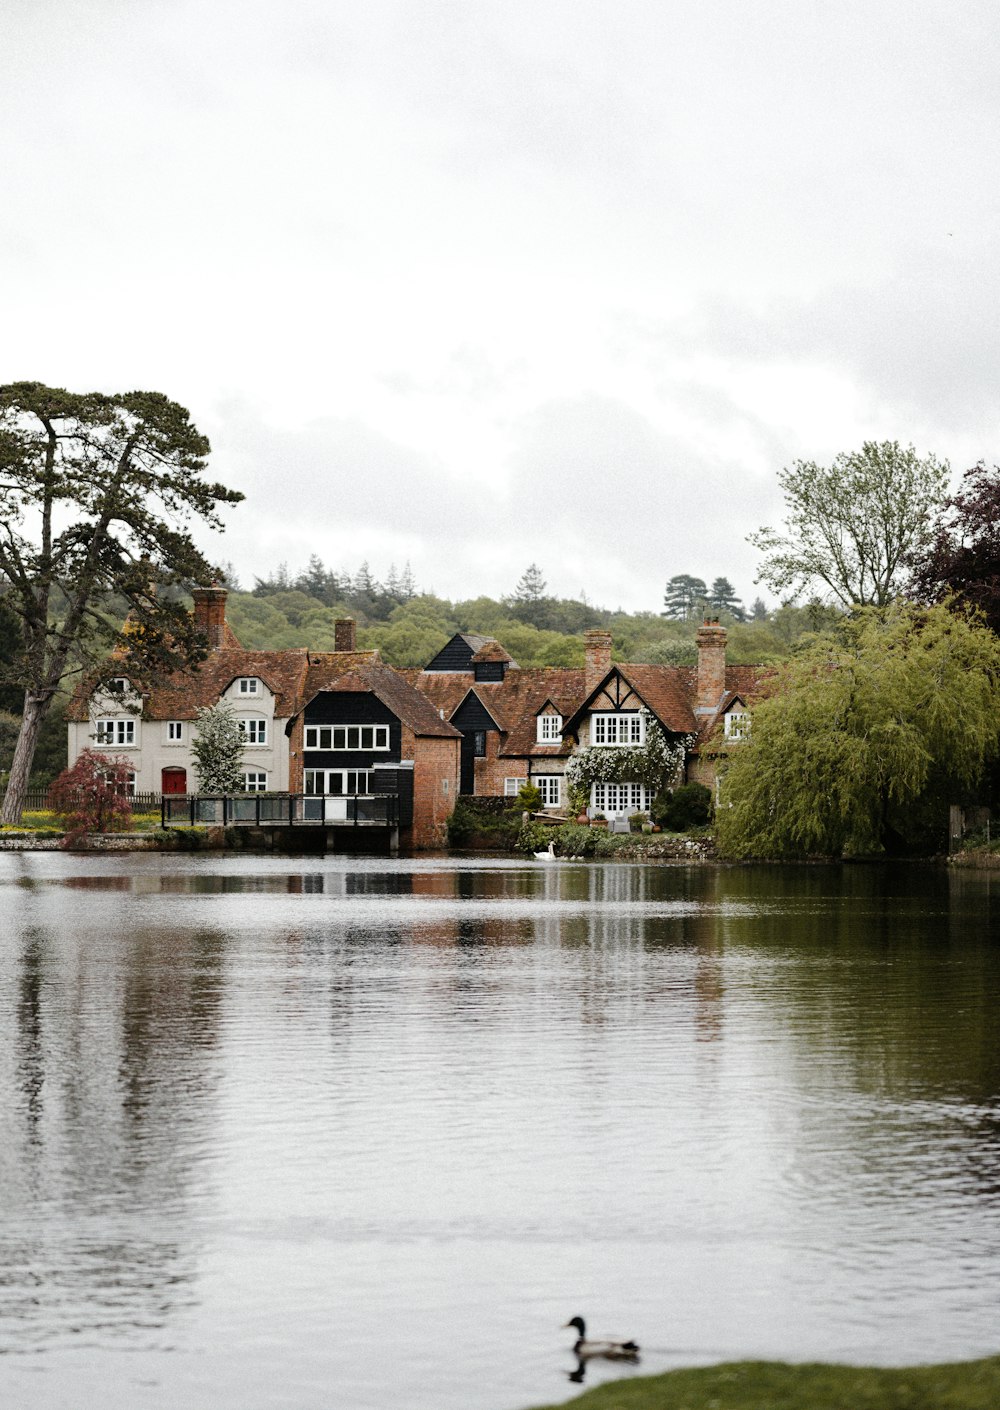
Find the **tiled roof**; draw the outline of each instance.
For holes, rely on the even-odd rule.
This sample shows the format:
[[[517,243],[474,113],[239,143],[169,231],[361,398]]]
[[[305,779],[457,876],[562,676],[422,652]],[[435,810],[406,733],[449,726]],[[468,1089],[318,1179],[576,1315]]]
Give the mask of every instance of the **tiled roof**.
[[[472,657],[472,663],[505,662],[515,665],[511,656],[497,640],[489,639]]]
[[[305,679],[309,654],[303,649],[268,651],[223,648],[211,652],[206,660],[196,667],[176,673],[147,690],[137,678],[131,681],[143,696],[143,717],[152,720],[194,719],[199,709],[216,704],[225,690],[240,676],[258,677],[275,696],[274,714],[279,718],[287,718],[296,711]],[[90,695],[101,678],[92,677],[78,686],[66,714],[70,720],[87,720]]]
[[[351,665],[345,671],[336,660],[345,653],[330,653],[324,658],[311,658],[303,705],[322,691],[372,693],[419,737],[459,737],[459,732],[440,715],[434,705],[411,684],[402,673],[376,659]]]

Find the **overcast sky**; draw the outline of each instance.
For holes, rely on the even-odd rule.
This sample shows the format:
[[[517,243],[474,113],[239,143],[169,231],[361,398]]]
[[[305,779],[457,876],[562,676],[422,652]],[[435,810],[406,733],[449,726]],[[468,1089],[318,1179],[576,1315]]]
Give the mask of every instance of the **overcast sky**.
[[[998,454],[999,10],[984,0],[841,0],[836,6],[777,0],[292,0],[8,0],[0,8],[0,247],[3,275],[0,381],[34,379],[79,390],[158,389],[184,404],[213,443],[212,474],[247,493],[210,555],[233,561],[244,582],[317,553],[332,567],[411,565],[419,586],[452,598],[507,592],[533,560],[556,595],[586,594],[599,605],[658,610],[671,574],[728,575],[749,602],[758,560],[744,535],[782,516],[775,473],[796,458],[824,460],[867,439],[897,439],[948,459],[956,472]]]

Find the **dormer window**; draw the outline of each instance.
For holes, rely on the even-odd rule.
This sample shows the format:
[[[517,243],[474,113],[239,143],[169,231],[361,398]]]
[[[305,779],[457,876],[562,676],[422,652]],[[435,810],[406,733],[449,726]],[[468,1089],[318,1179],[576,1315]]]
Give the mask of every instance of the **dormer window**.
[[[254,677],[238,678],[238,693],[242,696],[253,696],[259,694],[259,688],[260,684],[258,678]]]
[[[537,716],[536,723],[537,727],[536,742],[546,744],[558,744],[562,742],[562,715],[548,712]]]
[[[113,693],[122,694],[130,689],[130,683],[127,678],[121,677],[109,679],[105,684],[105,688],[108,693]]]
[[[735,741],[746,739],[750,733],[750,715],[748,711],[742,710],[733,710],[724,715],[724,730],[726,739]]]

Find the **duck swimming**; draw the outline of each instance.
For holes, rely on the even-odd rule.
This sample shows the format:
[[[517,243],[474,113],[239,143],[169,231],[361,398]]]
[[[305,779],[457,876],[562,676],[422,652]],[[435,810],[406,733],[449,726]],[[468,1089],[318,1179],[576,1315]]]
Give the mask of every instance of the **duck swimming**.
[[[640,1349],[639,1345],[633,1340],[618,1341],[614,1340],[587,1341],[584,1318],[578,1316],[571,1319],[564,1327],[575,1328],[578,1334],[573,1350],[581,1362],[597,1357],[616,1360],[637,1360]]]

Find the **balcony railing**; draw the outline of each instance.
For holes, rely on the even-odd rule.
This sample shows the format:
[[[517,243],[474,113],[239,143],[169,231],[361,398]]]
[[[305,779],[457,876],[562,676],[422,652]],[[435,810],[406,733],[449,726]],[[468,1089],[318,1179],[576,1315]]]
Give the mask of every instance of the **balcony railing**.
[[[161,807],[161,819],[163,828],[200,825],[219,826],[293,827],[303,826],[380,827],[397,827],[399,813],[398,798],[395,794],[375,795],[332,795],[276,794],[258,793],[237,795],[164,795]]]

